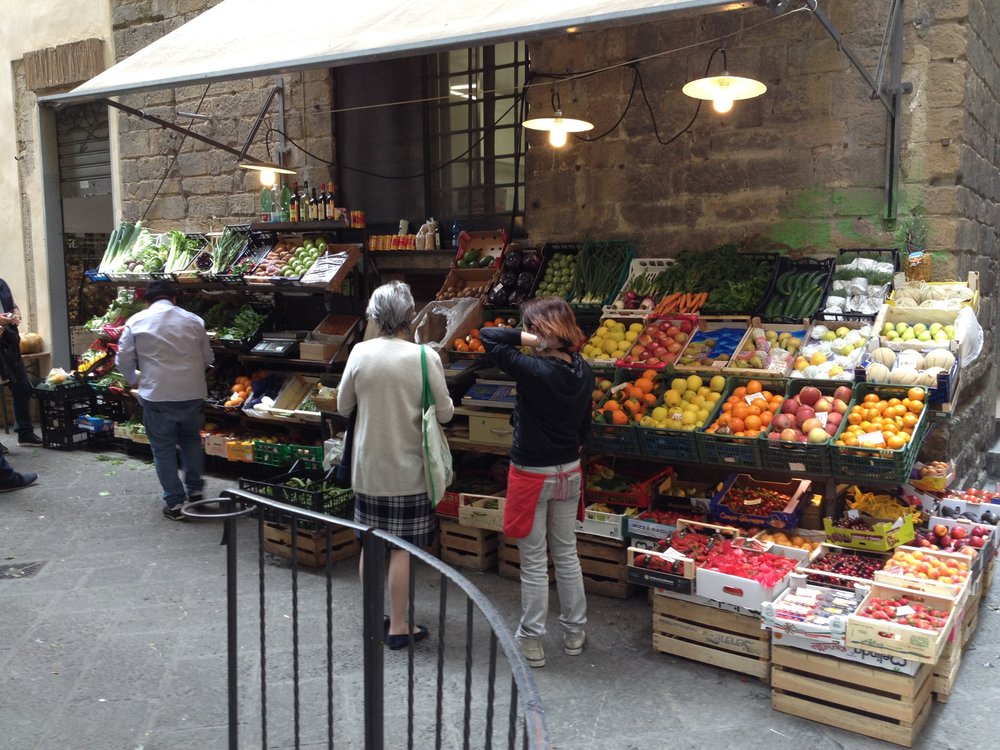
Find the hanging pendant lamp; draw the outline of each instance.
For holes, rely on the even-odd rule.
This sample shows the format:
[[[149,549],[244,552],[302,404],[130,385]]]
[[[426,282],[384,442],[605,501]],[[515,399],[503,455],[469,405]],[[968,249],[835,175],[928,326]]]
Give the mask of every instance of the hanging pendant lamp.
[[[549,132],[549,143],[554,147],[559,148],[566,145],[569,133],[585,132],[593,129],[594,125],[588,121],[564,117],[561,109],[558,92],[553,92],[552,99],[552,106],[555,114],[551,117],[545,117],[533,118],[523,121],[522,126],[529,129]]]
[[[708,68],[705,77],[688,82],[682,89],[683,94],[697,99],[712,101],[714,109],[720,113],[726,113],[732,109],[734,101],[754,98],[765,93],[767,89],[766,85],[754,79],[730,75],[728,71],[727,57],[725,48],[718,48],[713,53],[709,61],[710,68],[712,57],[718,52],[722,51],[724,72],[719,76],[707,76]]]

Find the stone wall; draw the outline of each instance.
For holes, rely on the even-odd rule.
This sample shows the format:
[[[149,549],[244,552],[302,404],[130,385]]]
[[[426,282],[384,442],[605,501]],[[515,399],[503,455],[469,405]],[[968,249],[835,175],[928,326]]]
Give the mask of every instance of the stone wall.
[[[247,223],[259,217],[260,185],[256,173],[237,169],[235,155],[140,119],[120,113],[119,130],[122,217],[132,221],[142,218],[147,227],[160,230],[217,231],[227,224]],[[332,179],[333,171],[320,160],[333,161],[334,148],[332,121],[332,80],[328,69],[269,77],[198,86],[191,86],[123,97],[123,103],[175,123],[234,148],[241,149],[270,90],[280,80],[285,90],[285,134],[315,158],[291,146],[285,157],[285,164],[299,171],[292,179],[317,185]],[[121,60],[214,5],[218,0],[118,0],[113,13],[116,60]],[[248,153],[262,160],[276,160],[279,135],[268,128],[278,128],[278,104],[275,100]],[[178,117],[177,111],[205,113],[213,118],[207,121]]]

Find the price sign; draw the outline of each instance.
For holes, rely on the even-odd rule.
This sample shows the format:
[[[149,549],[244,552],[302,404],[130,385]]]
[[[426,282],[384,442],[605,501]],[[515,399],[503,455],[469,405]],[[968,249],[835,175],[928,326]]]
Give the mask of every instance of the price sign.
[[[847,510],[847,517],[850,519],[858,519],[862,516],[859,511],[855,509]]]
[[[764,396],[759,392],[750,394],[745,397],[745,400],[747,403],[752,405],[755,400],[765,400]]]
[[[874,432],[864,433],[858,437],[859,444],[866,447],[876,447],[885,445],[885,441],[883,433],[879,430]]]
[[[825,427],[827,423],[828,416],[828,412],[816,412],[815,416],[821,423]]]
[[[723,360],[717,360],[712,363],[711,367],[715,369],[720,369],[724,368],[727,364],[727,362]]]
[[[683,417],[683,413],[681,412],[675,412],[671,414],[670,419],[673,420],[678,421],[682,421]]]
[[[897,617],[905,617],[913,614],[917,611],[914,608],[908,605],[904,605],[896,608],[895,613]]]

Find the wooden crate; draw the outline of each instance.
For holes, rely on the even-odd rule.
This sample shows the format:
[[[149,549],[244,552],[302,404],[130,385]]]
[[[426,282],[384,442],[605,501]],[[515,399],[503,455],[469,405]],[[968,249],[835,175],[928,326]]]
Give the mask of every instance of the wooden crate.
[[[772,707],[779,711],[907,747],[912,746],[927,719],[933,705],[931,697],[933,665],[925,664],[912,676],[902,674],[788,647],[774,646],[771,652]]]
[[[582,570],[585,591],[620,599],[626,599],[636,593],[640,587],[626,581],[628,542],[590,535],[577,535],[577,548]]]
[[[498,548],[498,571],[501,576],[518,580],[520,579],[520,554],[517,540],[500,534]],[[548,556],[548,576],[550,585],[556,580],[551,556]]]
[[[481,571],[488,571],[496,567],[498,560],[498,533],[489,530],[463,526],[456,521],[440,518],[440,530],[441,559],[452,566]]]
[[[316,530],[298,529],[296,536],[297,561],[299,565],[310,567],[324,567],[327,561],[326,530]],[[292,557],[292,530],[288,524],[264,523],[264,548],[266,552],[288,559]],[[331,535],[331,556],[333,561],[343,560],[361,552],[361,544],[351,529],[334,529]]]
[[[936,702],[947,703],[952,692],[960,670],[962,655],[978,624],[979,608],[982,596],[982,590],[978,589],[975,595],[970,594],[966,600],[961,619],[957,621],[955,626],[956,632],[954,638],[947,643],[937,663],[933,665],[932,688]]]
[[[765,682],[769,682],[771,645],[769,631],[761,629],[759,616],[749,616],[713,607],[657,595],[653,597],[653,648],[657,651],[667,653],[757,677]]]

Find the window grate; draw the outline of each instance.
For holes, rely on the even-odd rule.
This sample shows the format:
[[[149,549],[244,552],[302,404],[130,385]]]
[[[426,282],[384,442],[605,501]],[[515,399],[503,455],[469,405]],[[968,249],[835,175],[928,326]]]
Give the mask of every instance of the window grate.
[[[38,573],[47,561],[36,561],[38,562],[16,563],[12,564],[0,565],[0,580],[11,579],[29,578]]]

